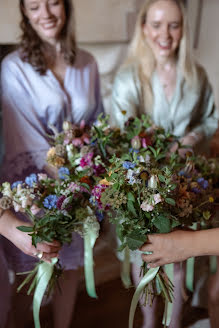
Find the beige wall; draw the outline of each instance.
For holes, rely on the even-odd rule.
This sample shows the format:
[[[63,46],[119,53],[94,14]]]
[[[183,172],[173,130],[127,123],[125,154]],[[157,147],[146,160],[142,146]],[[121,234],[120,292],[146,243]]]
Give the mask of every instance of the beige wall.
[[[19,0],[0,0],[0,43],[14,43],[16,42],[19,35],[19,30],[18,28],[19,22],[18,1]]]

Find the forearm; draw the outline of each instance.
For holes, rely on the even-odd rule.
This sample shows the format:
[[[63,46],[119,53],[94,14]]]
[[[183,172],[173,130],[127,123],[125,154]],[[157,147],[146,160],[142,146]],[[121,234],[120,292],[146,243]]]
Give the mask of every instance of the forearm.
[[[193,233],[193,244],[191,240],[191,243],[193,256],[214,255],[219,255],[219,228],[215,228],[213,229],[204,230],[200,231],[197,231]]]
[[[14,236],[18,226],[23,225],[30,225],[26,223],[24,223],[15,216],[11,211],[7,210],[8,211],[5,211],[0,219],[0,234],[7,238],[9,240],[13,242],[13,236]]]

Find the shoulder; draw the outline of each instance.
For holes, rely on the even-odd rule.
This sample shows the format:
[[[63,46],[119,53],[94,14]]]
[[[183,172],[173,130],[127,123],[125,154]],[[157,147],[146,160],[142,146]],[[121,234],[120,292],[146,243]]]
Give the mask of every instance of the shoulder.
[[[2,64],[1,65],[2,69],[7,68],[16,67],[14,66],[19,66],[22,62],[21,57],[20,59],[19,51],[17,50],[15,51],[14,51],[10,53],[2,60]]]
[[[75,63],[74,67],[79,69],[87,67],[97,67],[97,64],[95,58],[88,52],[82,49],[78,48],[77,51]]]
[[[120,80],[124,80],[128,78],[130,80],[135,80],[138,75],[137,72],[137,65],[133,64],[123,64],[120,68],[115,77],[115,82]]]

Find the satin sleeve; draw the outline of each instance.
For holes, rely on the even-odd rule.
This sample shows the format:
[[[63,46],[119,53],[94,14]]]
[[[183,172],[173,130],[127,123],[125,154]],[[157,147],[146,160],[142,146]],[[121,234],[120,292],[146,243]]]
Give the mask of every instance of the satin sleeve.
[[[140,103],[139,98],[140,84],[138,79],[133,68],[127,67],[129,68],[123,69],[118,72],[115,78],[113,86],[112,95],[112,110],[110,114],[111,118],[112,124],[121,128],[123,128],[124,124],[128,119],[130,117],[134,117],[138,116]]]
[[[212,88],[208,80],[206,73],[202,67],[200,74],[199,72],[199,79],[202,80],[200,91],[200,99],[198,109],[195,116],[192,121],[193,121],[193,125],[191,131],[202,135],[206,138],[210,138],[216,132],[218,125],[219,113],[217,108],[216,107]]]
[[[41,170],[45,164],[45,154],[49,147],[49,144],[47,138],[46,133],[42,124],[31,101],[31,96],[23,82],[25,79],[25,74],[23,74],[22,67],[12,61],[7,60],[2,63],[1,79],[2,91],[1,103],[2,107],[3,131],[3,138],[5,147],[5,166],[15,163],[19,159],[18,168],[23,169],[29,165],[33,165]],[[32,159],[33,163],[28,162],[27,157]]]

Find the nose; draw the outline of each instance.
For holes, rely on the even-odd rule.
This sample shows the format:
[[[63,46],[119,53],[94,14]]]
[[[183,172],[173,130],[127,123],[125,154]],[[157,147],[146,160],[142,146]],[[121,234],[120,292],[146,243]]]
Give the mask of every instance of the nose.
[[[167,38],[169,37],[170,33],[169,32],[169,28],[168,24],[164,24],[162,27],[161,33],[162,37]]]
[[[43,18],[47,18],[51,17],[51,14],[50,9],[48,5],[49,4],[43,4],[41,10],[41,14]]]

